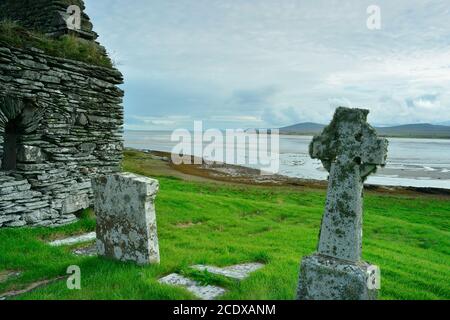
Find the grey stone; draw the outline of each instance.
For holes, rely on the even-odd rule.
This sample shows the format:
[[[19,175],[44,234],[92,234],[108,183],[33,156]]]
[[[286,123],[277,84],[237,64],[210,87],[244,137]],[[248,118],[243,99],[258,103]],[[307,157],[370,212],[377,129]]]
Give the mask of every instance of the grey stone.
[[[22,217],[19,215],[13,215],[9,214],[7,215],[0,215],[0,223],[2,224],[7,223],[11,223],[15,221],[17,221]]]
[[[325,128],[321,135],[314,137],[310,149],[311,158],[320,159],[330,173],[326,207],[321,229],[319,245],[319,253],[338,258],[353,261],[358,261],[361,255],[362,241],[362,194],[364,181],[369,174],[375,171],[377,165],[384,165],[387,157],[387,140],[383,138],[378,138],[374,129],[366,121],[369,110],[338,108],[331,124]]]
[[[27,180],[20,180],[8,179],[3,181],[1,185],[2,188],[12,187],[15,189],[20,186],[24,185],[28,185],[28,184]]]
[[[50,246],[55,246],[55,247],[67,245],[72,245],[80,243],[88,242],[96,240],[96,233],[94,232],[90,232],[90,233],[74,236],[62,239],[55,240],[49,243]]]
[[[205,270],[211,273],[233,278],[238,280],[242,280],[248,277],[251,273],[256,271],[264,267],[264,264],[258,263],[247,263],[243,264],[240,264],[221,268],[219,267],[204,265],[196,265],[191,267],[201,271]]]
[[[364,262],[354,262],[342,260],[318,254],[303,258],[301,269],[300,280],[298,290],[298,296],[305,300],[375,300],[378,294],[379,268],[376,266],[370,265]]]
[[[7,227],[21,227],[26,225],[26,222],[23,220],[16,220],[16,221],[2,224]]]
[[[11,53],[10,49],[2,47],[0,47],[0,53],[5,54],[6,54],[10,55]]]
[[[47,75],[43,75],[42,77],[41,75],[40,81],[45,82],[54,83],[59,84],[61,82],[60,78],[52,76]]]
[[[84,143],[80,145],[80,149],[82,152],[91,153],[93,152],[96,147],[96,144],[94,143]]]
[[[38,30],[50,36],[55,37],[69,33],[72,35],[88,40],[95,40],[98,36],[93,30],[93,26],[88,16],[84,11],[85,9],[84,2],[80,0],[74,2],[62,0],[43,0],[30,2],[19,0],[2,0],[1,4],[0,19],[11,19],[19,22],[20,25],[33,30]],[[69,4],[76,4],[82,10],[81,14],[80,29],[74,30],[73,26],[67,23],[66,19],[68,15],[67,10]],[[31,48],[30,52],[42,53],[42,50],[35,48]],[[67,60],[60,58],[61,62]],[[25,53],[23,56],[26,57]]]
[[[303,260],[299,285],[299,299],[330,299],[330,277],[342,277],[340,283],[346,279],[350,282],[359,281],[358,288],[368,285],[361,275],[366,273],[366,265],[360,261],[362,248],[362,198],[364,182],[368,175],[374,172],[378,165],[385,165],[387,154],[388,140],[378,137],[375,130],[367,122],[368,110],[358,109],[352,109],[340,107],[336,111],[332,122],[323,130],[322,134],[313,138],[310,147],[311,158],[320,159],[326,169],[330,172],[325,212],[322,221],[319,239],[318,251],[319,259],[316,255],[307,257]],[[355,298],[355,295],[347,296],[348,292],[345,285],[333,287],[333,296],[337,299]],[[376,297],[376,288],[368,294],[361,294],[356,297],[372,299]],[[321,270],[332,270],[334,266],[339,269],[325,277],[320,274]],[[349,271],[343,276],[341,268]],[[342,268],[343,265],[352,267]]]
[[[49,210],[43,209],[36,210],[34,209],[30,209],[26,211],[33,210],[35,210],[30,213],[28,213],[24,216],[24,220],[28,223],[31,224],[35,224],[40,222],[47,218],[49,213]],[[48,203],[46,203],[45,206],[48,206]]]
[[[186,288],[190,292],[197,297],[203,300],[213,300],[224,294],[226,290],[220,287],[211,285],[203,286],[198,282],[190,279],[178,274],[174,273],[166,276],[158,280],[162,284],[166,284],[174,286],[178,286]]]
[[[23,162],[34,162],[38,163],[43,161],[45,158],[42,152],[41,148],[35,146],[23,145],[19,148],[17,156],[18,161]]]
[[[94,193],[94,206],[97,218],[97,242],[99,255],[110,257],[122,261],[133,261],[139,264],[158,263],[160,261],[154,201],[160,185],[157,180],[129,173],[117,173],[112,175],[98,177],[92,181]]]
[[[78,248],[72,251],[73,254],[79,256],[84,256],[91,257],[96,256],[98,255],[96,243],[92,245],[80,248]]]
[[[42,196],[42,194],[38,192],[34,191],[24,191],[22,192],[16,192],[0,196],[0,201],[10,201],[19,200],[36,198]]]
[[[197,297],[204,300],[213,300],[224,294],[226,290],[220,287],[211,285],[205,286],[194,280],[185,277],[176,273],[173,273],[158,280],[163,284],[167,284],[186,288],[186,289]],[[195,265],[190,268],[201,271],[206,271],[210,273],[216,274],[235,279],[240,281],[245,279],[252,273],[264,267],[264,264],[258,263],[245,263],[224,267],[222,268],[213,266],[203,265]]]
[[[71,214],[69,215],[65,215],[58,219],[53,220],[51,225],[49,226],[52,227],[56,227],[61,226],[72,223],[73,222],[77,220],[77,218],[75,215]]]
[[[77,118],[76,123],[82,126],[84,126],[88,124],[88,119],[84,113],[82,113],[77,116]]]
[[[69,196],[63,201],[61,213],[64,214],[74,213],[84,209],[88,208],[90,204],[89,198],[87,194],[74,194]]]

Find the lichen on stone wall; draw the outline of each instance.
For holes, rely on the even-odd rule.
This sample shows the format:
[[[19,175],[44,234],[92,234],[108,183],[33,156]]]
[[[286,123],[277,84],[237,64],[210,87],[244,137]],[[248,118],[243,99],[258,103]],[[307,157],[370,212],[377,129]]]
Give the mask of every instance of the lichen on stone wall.
[[[26,225],[39,226],[49,226],[65,224],[74,220],[76,212],[92,204],[91,176],[119,171],[123,146],[122,138],[123,112],[122,104],[123,91],[116,86],[123,82],[122,75],[117,70],[104,68],[77,61],[50,56],[37,48],[19,49],[13,46],[0,45],[0,161],[15,162],[14,167],[0,169],[0,227],[13,227]],[[14,153],[4,149],[9,147],[8,134],[15,137]]]
[[[70,31],[64,18],[69,5],[77,5],[84,10],[83,0],[0,0],[0,46],[0,227],[37,226],[58,226],[75,220],[77,212],[91,205],[93,198],[91,180],[93,176],[119,171],[122,157],[123,109],[122,105],[123,91],[117,86],[123,82],[122,74],[113,67],[105,49],[93,41],[97,36],[92,30],[88,15],[82,13],[81,28]]]

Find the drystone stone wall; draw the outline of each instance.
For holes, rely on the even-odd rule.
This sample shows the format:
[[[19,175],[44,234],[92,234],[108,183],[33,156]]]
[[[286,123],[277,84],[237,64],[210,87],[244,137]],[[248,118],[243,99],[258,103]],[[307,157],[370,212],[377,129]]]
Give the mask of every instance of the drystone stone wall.
[[[0,45],[0,159],[1,163],[0,178],[0,227],[35,226],[54,226],[68,223],[76,219],[74,214],[92,204],[91,178],[99,174],[105,174],[119,171],[123,146],[122,140],[123,110],[122,105],[123,91],[116,86],[123,82],[122,76],[118,70],[94,66],[84,63],[46,55],[42,51],[35,49],[21,49]]]
[[[67,25],[64,19],[67,17],[67,10],[70,5],[77,5],[81,10],[81,29],[76,32],[77,36],[90,40],[96,39],[97,35],[93,30],[93,26],[87,14],[83,12],[85,8],[83,0],[0,0],[0,20],[6,19],[16,21],[25,28],[40,31],[47,34],[56,36],[69,33]]]

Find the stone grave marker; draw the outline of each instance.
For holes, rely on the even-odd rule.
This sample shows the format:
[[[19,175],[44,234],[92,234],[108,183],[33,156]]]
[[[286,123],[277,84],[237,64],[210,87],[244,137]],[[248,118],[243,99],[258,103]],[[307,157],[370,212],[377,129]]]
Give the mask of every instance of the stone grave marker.
[[[204,285],[197,281],[177,273],[172,273],[158,280],[159,283],[174,286],[183,287],[200,299],[207,300],[214,300],[223,295],[227,290],[218,286]],[[223,267],[219,267],[208,265],[194,265],[189,268],[227,277],[238,281],[242,281],[249,277],[250,274],[264,267],[264,264],[256,262],[251,262]]]
[[[385,138],[379,138],[374,128],[367,123],[368,110],[345,108],[341,107],[336,110],[333,120],[323,131],[321,135],[315,137],[310,145],[310,157],[321,160],[324,166],[329,173],[328,189],[325,212],[322,220],[317,253],[303,258],[301,266],[298,294],[298,298],[303,300],[357,300],[376,299],[379,286],[379,267],[361,261],[362,241],[363,186],[365,180],[379,165],[383,166],[386,162],[388,142]]]
[[[107,176],[101,176],[93,179],[94,201],[94,206],[97,218],[97,244],[98,254],[122,261],[133,261],[140,265],[160,262],[155,209],[154,201],[160,185],[157,180],[129,173],[117,173]]]

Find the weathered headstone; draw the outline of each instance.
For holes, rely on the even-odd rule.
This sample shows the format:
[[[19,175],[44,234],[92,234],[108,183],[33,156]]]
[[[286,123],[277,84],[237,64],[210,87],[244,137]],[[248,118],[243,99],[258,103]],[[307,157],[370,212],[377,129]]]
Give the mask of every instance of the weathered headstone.
[[[157,180],[129,173],[117,173],[109,176],[101,176],[93,179],[94,204],[97,220],[97,244],[98,254],[122,261],[133,261],[139,264],[159,263],[160,259],[154,201],[160,185]]]
[[[333,120],[323,131],[321,135],[315,137],[310,145],[310,157],[320,159],[326,169],[330,174],[328,184],[326,207],[321,226],[318,252],[302,259],[298,292],[298,298],[303,300],[357,300],[376,299],[379,285],[379,267],[361,261],[362,241],[362,209],[363,185],[365,180],[371,173],[375,172],[378,165],[382,166],[386,163],[388,141],[377,136],[375,129],[367,123],[368,110],[345,108],[341,107],[336,110]]]

